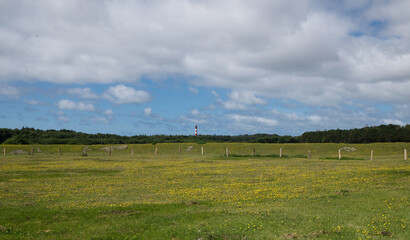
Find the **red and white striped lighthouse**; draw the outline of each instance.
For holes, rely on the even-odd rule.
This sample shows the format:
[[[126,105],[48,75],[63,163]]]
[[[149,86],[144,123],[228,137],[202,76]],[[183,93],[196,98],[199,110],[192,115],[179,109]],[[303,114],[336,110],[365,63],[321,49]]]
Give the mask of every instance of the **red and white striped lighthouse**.
[[[195,125],[195,136],[197,136],[197,125]]]

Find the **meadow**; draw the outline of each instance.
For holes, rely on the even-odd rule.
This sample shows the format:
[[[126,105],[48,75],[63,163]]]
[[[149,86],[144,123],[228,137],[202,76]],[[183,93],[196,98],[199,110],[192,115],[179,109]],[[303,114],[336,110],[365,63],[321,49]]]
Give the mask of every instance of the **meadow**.
[[[213,239],[410,239],[410,210],[409,205],[410,187],[410,171],[409,160],[404,160],[403,149],[410,149],[410,143],[338,144],[257,144],[245,143],[165,144],[114,145],[111,153],[105,149],[106,145],[88,145],[87,156],[82,156],[84,145],[14,145],[0,146],[0,239]],[[338,159],[338,149],[342,149],[342,160]],[[374,150],[374,158],[370,160],[370,151]],[[1,153],[6,146],[6,157]],[[224,155],[229,146],[229,156]],[[280,148],[284,156],[279,157]],[[309,149],[312,155],[308,159]]]

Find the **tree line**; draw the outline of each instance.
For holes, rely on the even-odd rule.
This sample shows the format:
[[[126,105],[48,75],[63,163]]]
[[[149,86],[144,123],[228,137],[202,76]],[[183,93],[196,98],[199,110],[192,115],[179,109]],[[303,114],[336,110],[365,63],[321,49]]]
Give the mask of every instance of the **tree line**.
[[[402,126],[390,124],[391,125],[383,125],[372,127],[365,127],[360,129],[340,130],[341,129],[323,131],[307,132],[303,133],[300,137],[300,142],[311,143],[362,143],[385,142],[410,142],[410,125]]]
[[[237,142],[260,143],[361,143],[384,142],[410,142],[410,125],[402,126],[389,124],[391,125],[383,125],[358,129],[343,130],[342,129],[306,132],[299,136],[281,136],[277,134],[260,134],[232,136],[226,135],[200,135],[196,136],[190,135],[145,135],[123,136],[112,134],[88,134],[65,129],[59,130],[43,130],[24,127],[20,129],[14,129],[0,128],[0,144],[82,144],[86,145],[99,144],[120,144],[173,143],[188,143],[196,142],[202,144],[209,142]]]

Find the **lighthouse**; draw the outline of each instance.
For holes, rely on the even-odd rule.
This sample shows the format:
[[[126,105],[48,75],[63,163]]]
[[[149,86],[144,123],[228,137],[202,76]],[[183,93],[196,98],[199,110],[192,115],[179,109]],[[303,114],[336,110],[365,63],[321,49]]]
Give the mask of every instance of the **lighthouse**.
[[[195,136],[197,136],[197,125],[195,125]]]

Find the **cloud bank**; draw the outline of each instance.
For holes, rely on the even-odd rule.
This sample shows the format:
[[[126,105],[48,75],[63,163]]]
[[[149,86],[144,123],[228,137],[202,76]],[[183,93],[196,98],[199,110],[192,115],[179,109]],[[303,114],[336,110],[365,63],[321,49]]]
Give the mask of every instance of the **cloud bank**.
[[[340,4],[310,0],[292,1],[192,1],[188,0],[172,1],[102,1],[96,2],[72,1],[65,3],[41,0],[34,3],[30,1],[6,1],[1,3],[1,14],[0,47],[3,53],[0,58],[0,79],[4,81],[27,79],[38,79],[60,83],[111,83],[119,81],[128,82],[136,81],[145,75],[158,76],[177,73],[198,77],[191,84],[226,88],[238,91],[251,90],[265,96],[285,97],[313,104],[336,104],[346,98],[403,102],[410,87],[410,43],[409,39],[410,17],[403,9],[410,9],[408,1],[378,1],[367,7],[370,1],[360,1],[356,4],[342,0]],[[360,15],[347,13],[357,11]],[[383,87],[389,87],[387,94]]]
[[[339,112],[345,112],[349,108],[357,109],[359,103],[384,103],[392,105],[396,112],[389,115],[384,122],[405,123],[404,115],[397,110],[406,108],[409,101],[410,77],[410,1],[387,1],[353,0],[335,1],[301,0],[297,1],[269,0],[247,1],[243,0],[209,1],[180,0],[126,1],[60,1],[42,0],[34,1],[23,0],[19,1],[1,1],[0,9],[0,95],[19,96],[23,93],[11,84],[17,81],[34,82],[38,81],[59,84],[112,84],[103,94],[102,98],[117,104],[140,104],[153,100],[151,93],[129,87],[146,79],[167,79],[171,76],[182,76],[187,82],[187,87],[193,95],[198,95],[200,87],[224,89],[228,91],[226,101],[217,95],[217,104],[227,110],[235,123],[258,123],[273,127],[285,118],[304,119],[317,125],[333,114],[331,108],[341,108]],[[285,100],[294,101],[310,108],[309,113],[301,115],[284,112],[270,115],[271,119],[264,120],[267,115],[245,116],[240,111],[267,105],[270,100]],[[70,88],[68,94],[93,101],[101,98],[88,87]],[[62,100],[57,104],[59,109],[95,110],[91,104]],[[375,116],[369,111],[363,109],[352,111],[372,122]],[[145,116],[152,115],[146,109]]]

